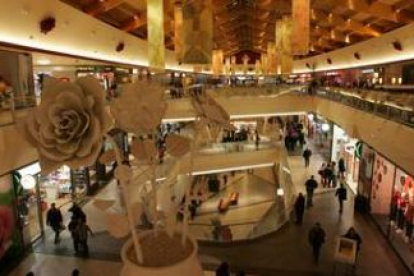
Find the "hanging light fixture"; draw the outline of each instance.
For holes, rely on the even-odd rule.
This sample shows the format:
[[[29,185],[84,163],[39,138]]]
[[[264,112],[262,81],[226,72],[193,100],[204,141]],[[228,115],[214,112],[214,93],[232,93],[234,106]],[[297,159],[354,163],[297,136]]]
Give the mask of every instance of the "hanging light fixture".
[[[292,55],[305,55],[309,53],[310,37],[310,28],[311,6],[311,0],[292,0],[292,21],[291,42],[291,51]]]
[[[147,12],[148,46],[148,53],[149,67],[156,69],[165,69],[165,53],[164,30],[164,17],[163,0],[147,0]]]

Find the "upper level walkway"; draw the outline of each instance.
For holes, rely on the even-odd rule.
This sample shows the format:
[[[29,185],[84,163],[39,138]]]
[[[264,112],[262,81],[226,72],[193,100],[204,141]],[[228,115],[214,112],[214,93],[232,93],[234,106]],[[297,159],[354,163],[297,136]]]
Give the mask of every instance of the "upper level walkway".
[[[258,88],[222,88],[209,92],[230,114],[232,119],[257,118],[295,114],[304,114],[308,112],[316,113],[339,125],[351,136],[361,140],[373,147],[408,173],[414,176],[414,158],[409,149],[413,148],[414,134],[414,128],[411,128],[412,112],[407,106],[403,107],[385,101],[386,97],[379,98],[374,102],[369,95],[357,97],[360,93],[349,94],[336,90],[319,90],[316,97],[301,93],[290,93],[304,87],[291,86],[280,86],[282,87]],[[37,160],[36,150],[28,144],[20,134],[16,125],[8,125],[0,129],[0,153],[5,161],[0,164],[0,174],[7,173],[12,170]],[[168,122],[175,121],[192,121],[196,115],[188,97],[179,99],[172,99],[168,101],[168,109],[164,120]],[[13,118],[21,118],[27,114],[27,109],[18,110]],[[16,144],[20,147],[10,147]]]
[[[254,95],[259,88],[251,89],[250,94],[248,89],[244,88],[225,88],[222,94],[220,89],[214,91],[213,95],[216,99],[229,113],[232,119],[254,118],[258,118],[287,115],[292,114],[303,114],[310,112],[319,114],[343,128],[350,136],[361,140],[368,144],[409,173],[414,175],[414,157],[408,149],[414,148],[414,129],[407,125],[399,122],[366,110],[345,104],[340,101],[334,101],[327,97],[316,97],[301,93],[290,93],[293,88],[286,88],[282,91],[278,90],[277,93],[259,94],[260,96]],[[190,121],[194,119],[195,114],[189,99],[186,98],[169,101],[167,112],[165,119],[167,121]]]

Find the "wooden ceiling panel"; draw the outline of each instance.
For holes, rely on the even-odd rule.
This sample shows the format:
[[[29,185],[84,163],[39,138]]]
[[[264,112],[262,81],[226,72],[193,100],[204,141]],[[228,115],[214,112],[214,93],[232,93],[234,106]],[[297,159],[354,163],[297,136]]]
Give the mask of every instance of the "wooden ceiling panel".
[[[312,0],[312,26],[311,30],[312,42],[310,55],[333,50],[377,36],[405,25],[414,21],[414,0]],[[266,50],[267,43],[275,41],[275,24],[276,20],[291,13],[292,0],[213,0],[214,30],[214,47],[225,50],[226,55],[243,51],[261,52]],[[147,35],[146,14],[146,0],[60,0],[100,20],[134,35],[145,39]],[[174,4],[176,0],[164,0],[164,6],[166,46],[170,49],[174,49],[173,36]],[[190,1],[203,1],[201,0],[186,0]]]

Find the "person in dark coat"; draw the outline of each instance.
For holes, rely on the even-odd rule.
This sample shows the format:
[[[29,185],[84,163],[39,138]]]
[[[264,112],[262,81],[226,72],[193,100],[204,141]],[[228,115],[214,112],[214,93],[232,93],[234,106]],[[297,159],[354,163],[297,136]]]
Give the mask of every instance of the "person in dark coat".
[[[47,213],[46,220],[47,225],[51,227],[55,234],[54,243],[57,244],[60,242],[60,233],[62,229],[62,220],[63,222],[61,211],[57,208],[56,207],[55,203],[52,203],[50,208]]]
[[[308,179],[305,183],[307,195],[307,206],[308,208],[313,206],[313,200],[314,190],[317,188],[318,184],[316,180],[315,181],[313,174],[310,179]]]
[[[310,164],[310,158],[312,155],[312,151],[308,148],[306,148],[303,153],[303,157],[305,162],[305,167],[308,168]]]
[[[345,178],[345,174],[346,170],[345,162],[343,158],[340,158],[338,162],[338,169],[340,178],[343,179]]]
[[[230,271],[229,264],[227,262],[223,262],[217,269],[216,272],[216,276],[230,276]]]
[[[333,171],[332,172],[332,167],[331,163],[328,163],[326,167],[325,166],[324,174],[326,181],[326,185],[329,189],[331,187]]]
[[[311,246],[312,246],[312,250],[314,261],[317,265],[319,261],[320,252],[321,248],[325,241],[325,237],[326,235],[320,224],[321,223],[316,223],[311,229],[309,232],[308,237],[308,241]]]
[[[347,192],[346,188],[345,188],[343,183],[341,183],[339,188],[336,190],[336,194],[335,195],[338,199],[340,208],[339,211],[341,214],[343,211],[343,200],[344,202],[347,198]]]
[[[86,215],[81,208],[76,202],[73,202],[73,204],[71,208],[68,211],[72,213],[72,218],[73,216],[74,220],[82,220],[86,221]]]
[[[298,224],[302,224],[304,212],[305,210],[305,198],[302,193],[299,193],[299,194],[295,202],[294,209],[295,209],[296,219],[296,223]]]
[[[77,233],[77,228],[79,224],[79,219],[76,219],[75,215],[74,217],[73,215],[70,222],[68,225],[68,229],[70,232],[73,240],[73,244],[75,252],[78,253],[79,251],[79,239]]]

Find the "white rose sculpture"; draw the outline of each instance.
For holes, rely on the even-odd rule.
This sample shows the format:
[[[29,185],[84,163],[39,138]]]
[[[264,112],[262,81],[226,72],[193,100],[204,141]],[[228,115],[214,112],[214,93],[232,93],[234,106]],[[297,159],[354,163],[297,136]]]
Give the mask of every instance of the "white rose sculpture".
[[[111,102],[111,113],[115,119],[117,127],[131,133],[140,134],[152,134],[160,124],[166,110],[167,106],[164,100],[164,89],[160,84],[152,82],[137,82],[132,84],[127,85],[122,92],[120,97]]]
[[[56,79],[50,78],[45,82],[42,94],[42,100],[40,106],[29,115],[25,125],[25,133],[27,138],[30,143],[37,147],[39,155],[40,164],[42,168],[42,172],[46,174],[58,168],[63,165],[67,165],[73,168],[77,168],[81,166],[88,166],[95,163],[100,152],[101,153],[104,136],[111,127],[112,121],[108,113],[105,108],[105,103],[104,92],[101,87],[98,80],[91,77],[77,79],[75,82],[62,82]]]

